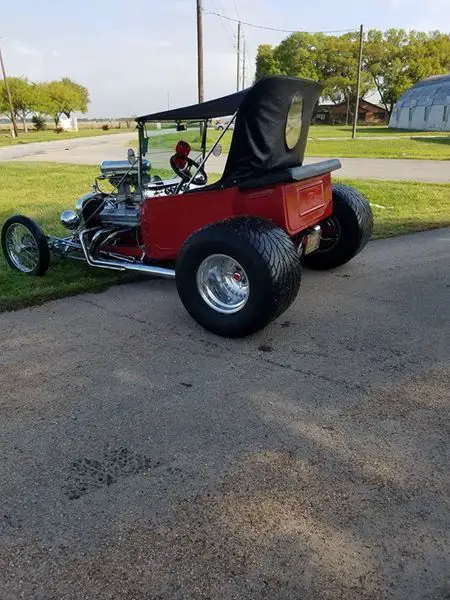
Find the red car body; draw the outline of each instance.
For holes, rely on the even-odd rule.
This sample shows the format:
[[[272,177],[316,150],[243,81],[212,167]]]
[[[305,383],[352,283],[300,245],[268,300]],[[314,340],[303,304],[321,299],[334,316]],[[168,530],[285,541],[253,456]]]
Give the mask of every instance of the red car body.
[[[141,234],[146,254],[156,260],[175,259],[187,238],[203,226],[235,216],[249,215],[262,217],[276,223],[292,237],[328,217],[332,211],[331,173],[327,173],[313,178],[297,182],[277,184],[257,189],[243,191],[236,187],[192,192],[184,195],[154,197],[141,204]]]

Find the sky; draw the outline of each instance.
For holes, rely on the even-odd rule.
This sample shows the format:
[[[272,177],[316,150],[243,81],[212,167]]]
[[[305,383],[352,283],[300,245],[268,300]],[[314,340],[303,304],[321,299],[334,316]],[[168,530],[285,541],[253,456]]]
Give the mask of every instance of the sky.
[[[23,0],[14,3],[1,0],[0,5],[0,42],[9,76],[26,76],[32,81],[52,80],[67,76],[88,88],[91,99],[88,116],[111,118],[133,116],[197,102],[196,0],[76,0]],[[450,0],[379,0],[375,3],[350,0],[317,0],[305,2],[300,0],[203,0],[204,12],[217,12],[247,22],[288,30],[319,31],[357,29],[361,23],[367,28],[387,29],[391,27],[427,31],[431,30],[450,31]],[[236,88],[236,48],[237,24],[204,13],[204,58],[205,100],[233,92]],[[252,83],[257,46],[262,43],[277,44],[289,34],[257,29],[244,24],[242,29],[246,44],[247,86]]]

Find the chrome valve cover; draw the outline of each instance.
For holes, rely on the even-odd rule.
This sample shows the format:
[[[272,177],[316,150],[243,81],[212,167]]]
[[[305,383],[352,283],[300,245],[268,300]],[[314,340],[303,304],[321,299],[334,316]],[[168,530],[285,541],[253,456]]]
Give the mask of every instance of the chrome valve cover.
[[[117,205],[107,204],[101,211],[99,215],[103,224],[110,225],[130,227],[137,226],[139,221],[139,205],[134,204],[118,203]]]

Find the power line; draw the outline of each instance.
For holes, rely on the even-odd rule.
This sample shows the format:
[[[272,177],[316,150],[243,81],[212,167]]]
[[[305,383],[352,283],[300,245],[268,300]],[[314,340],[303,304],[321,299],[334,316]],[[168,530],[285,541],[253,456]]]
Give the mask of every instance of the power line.
[[[231,42],[232,42],[233,48],[236,48],[236,35],[232,28],[232,27],[229,21],[224,21],[222,16],[219,11],[218,7],[216,3],[216,0],[211,0],[217,12],[215,13],[209,13],[208,11],[204,11],[205,14],[217,14],[217,16],[219,16],[220,21],[227,33],[227,35]]]
[[[240,20],[239,12],[238,11],[237,7],[236,0],[233,0],[233,3],[236,14],[238,20]]]
[[[296,33],[300,30],[290,30],[282,29],[256,24],[251,23],[232,18],[217,12],[207,11],[203,11],[206,15],[211,15],[236,23],[242,22],[240,24],[259,29],[267,30],[284,33]],[[317,31],[302,31],[302,33],[322,33],[326,34],[339,33],[348,33],[357,31],[358,27],[353,28],[341,30]]]
[[[225,14],[226,11],[223,4],[222,0],[212,0],[213,3],[216,11],[221,15]],[[235,41],[236,43],[236,34],[232,25],[229,20],[223,20],[221,17],[221,22],[225,25],[227,26],[234,41],[234,48],[236,48]]]

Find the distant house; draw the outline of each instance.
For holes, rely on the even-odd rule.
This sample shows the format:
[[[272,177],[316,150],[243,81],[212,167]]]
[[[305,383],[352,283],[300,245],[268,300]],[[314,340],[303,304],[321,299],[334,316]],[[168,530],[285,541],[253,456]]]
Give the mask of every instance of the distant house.
[[[78,131],[78,124],[76,115],[71,112],[69,117],[65,114],[60,115],[58,122],[58,127],[59,127],[66,131]]]
[[[319,124],[346,124],[347,120],[349,125],[352,121],[352,107],[348,107],[346,101],[336,104],[327,104],[319,105],[315,113],[314,123]],[[383,107],[360,98],[358,114],[358,122],[368,124],[382,124],[387,122],[388,118],[388,111]],[[347,119],[347,109],[349,113]]]
[[[439,76],[435,76],[419,81],[402,95],[397,102],[392,112],[389,127],[419,130],[442,131],[450,131],[450,74]]]

